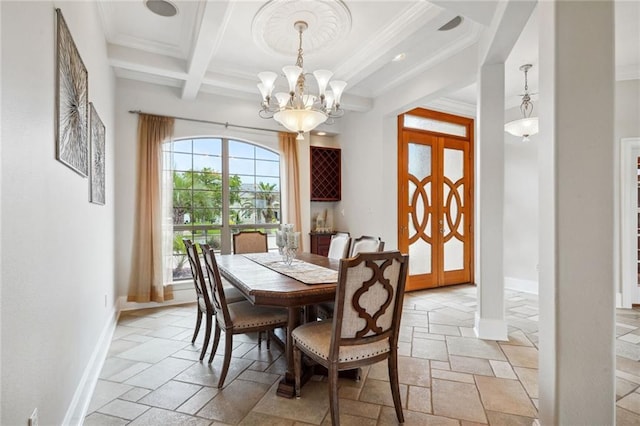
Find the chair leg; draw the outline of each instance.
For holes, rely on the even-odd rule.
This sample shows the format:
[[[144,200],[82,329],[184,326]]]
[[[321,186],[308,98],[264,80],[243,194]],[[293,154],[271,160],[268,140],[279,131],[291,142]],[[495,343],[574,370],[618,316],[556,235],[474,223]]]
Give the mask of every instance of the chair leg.
[[[208,361],[209,365],[213,360],[219,344],[220,337],[221,331],[218,325],[219,324],[216,324],[213,345],[210,357]]]
[[[398,370],[397,363],[397,353],[394,351],[392,351],[388,359],[388,370],[392,395],[397,418],[400,423],[404,423],[404,419],[399,388]]]
[[[262,332],[260,330],[258,333],[258,349],[261,349],[262,336]]]
[[[200,356],[200,360],[201,362],[204,358],[205,354],[209,344],[211,334],[212,324],[212,316],[207,314],[205,326],[206,327],[204,340],[203,345]]]
[[[268,351],[270,348],[270,343],[271,339],[270,338],[271,336],[270,331],[266,331],[266,346]]]
[[[337,365],[331,365],[331,363],[328,367],[329,383],[329,390],[330,408],[332,423],[333,426],[339,426],[340,424],[339,408],[338,379],[338,372]]]
[[[301,395],[301,352],[299,348],[294,344],[293,349],[294,372],[295,380],[295,395],[298,400]]]
[[[197,308],[197,320],[191,344],[192,342],[192,345],[195,341],[199,332],[202,320],[202,313],[198,305]]]
[[[218,388],[222,388],[225,379],[227,374],[229,365],[230,363],[232,348],[233,335],[230,330],[227,332],[225,332],[225,348],[224,359],[220,377],[218,384]]]

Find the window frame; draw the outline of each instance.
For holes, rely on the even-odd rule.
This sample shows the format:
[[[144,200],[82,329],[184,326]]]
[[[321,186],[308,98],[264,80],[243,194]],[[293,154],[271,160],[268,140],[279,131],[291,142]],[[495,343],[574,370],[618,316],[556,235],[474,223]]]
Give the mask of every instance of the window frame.
[[[282,218],[282,160],[280,153],[274,149],[256,142],[232,136],[214,136],[200,135],[175,138],[164,144],[172,144],[169,150],[163,145],[163,171],[168,172],[171,177],[171,188],[172,194],[174,189],[173,177],[175,172],[186,172],[180,168],[175,168],[172,161],[174,153],[187,154],[183,151],[174,151],[174,142],[191,141],[191,172],[201,172],[193,169],[194,161],[194,155],[204,155],[200,153],[194,153],[194,141],[201,139],[220,140],[221,148],[219,155],[221,170],[217,172],[221,175],[222,197],[222,206],[214,208],[221,210],[220,224],[173,224],[173,195],[170,200],[171,210],[171,232],[172,240],[176,238],[176,232],[186,233],[188,230],[191,234],[183,236],[195,242],[196,238],[201,239],[202,234],[207,239],[210,231],[220,236],[220,247],[215,249],[217,253],[228,254],[232,253],[232,234],[242,230],[262,230],[269,235],[268,242],[269,250],[277,250],[274,231],[279,228]],[[253,196],[252,201],[253,223],[230,224],[230,214],[233,207],[230,202],[231,189],[230,184],[230,162],[235,158],[245,160],[249,159],[254,161],[253,175],[236,173],[232,175],[253,178],[253,189],[249,191],[240,190],[239,192],[250,192]],[[270,205],[277,205],[276,223],[256,223],[260,209],[256,205],[259,181],[260,177],[272,180],[277,179],[277,199]],[[255,147],[272,153],[277,158],[277,177],[257,174],[257,161],[276,161],[262,158],[257,155]],[[172,282],[178,283],[193,279],[187,262],[181,268],[187,275],[176,277],[176,265],[182,264],[183,260],[176,260],[177,256],[184,256],[172,248],[173,273]],[[253,149],[253,158],[230,155],[229,144],[235,142],[250,145]],[[194,210],[193,201],[194,186],[192,181],[190,189],[191,197],[191,205],[189,213],[193,219]],[[168,160],[172,162],[168,167],[164,163]]]

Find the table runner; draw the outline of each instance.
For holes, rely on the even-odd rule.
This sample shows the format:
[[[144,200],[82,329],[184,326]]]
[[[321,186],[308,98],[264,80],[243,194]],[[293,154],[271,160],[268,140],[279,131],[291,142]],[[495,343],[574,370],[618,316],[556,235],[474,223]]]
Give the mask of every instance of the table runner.
[[[256,253],[252,254],[244,254],[245,257],[261,265],[306,284],[325,284],[336,283],[338,278],[338,271],[316,265],[300,260],[294,259],[291,265],[287,265],[279,254],[275,253]]]

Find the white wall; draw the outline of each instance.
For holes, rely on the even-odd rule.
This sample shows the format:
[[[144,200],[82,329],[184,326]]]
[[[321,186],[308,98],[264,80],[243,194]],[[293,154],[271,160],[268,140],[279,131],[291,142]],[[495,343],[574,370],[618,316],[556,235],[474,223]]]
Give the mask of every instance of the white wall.
[[[265,120],[258,117],[259,99],[257,92],[255,102],[210,95],[201,95],[194,101],[183,101],[177,89],[122,79],[118,79],[116,94],[116,183],[116,277],[119,297],[127,296],[131,266],[132,240],[134,223],[137,158],[136,146],[138,115],[127,112],[131,110],[140,110],[147,113],[219,122],[252,127],[282,130],[274,120]],[[232,136],[278,150],[278,133],[255,130],[247,130],[210,124],[180,120],[176,120],[174,134],[176,138],[204,135],[215,136]],[[304,247],[309,248],[308,233],[310,229],[309,196],[309,137],[307,134],[305,140],[299,143],[300,182],[302,209],[302,234],[305,238]]]
[[[531,136],[529,142],[523,142],[521,138],[505,133],[504,210],[503,214],[504,228],[504,265],[505,287],[537,294],[538,288],[538,160],[537,154],[540,143],[544,143],[538,134]],[[519,107],[507,111],[505,121],[521,118]]]
[[[40,424],[47,425],[61,424],[88,369],[95,360],[100,337],[114,320],[114,128],[113,111],[114,78],[106,58],[106,48],[95,2],[9,2],[3,1],[0,6],[2,11],[2,132],[1,199],[2,295],[1,308],[2,348],[2,425],[25,425],[34,408],[38,407]],[[106,206],[90,204],[88,181],[55,159],[55,7],[60,7],[88,71],[89,95],[106,127]]]

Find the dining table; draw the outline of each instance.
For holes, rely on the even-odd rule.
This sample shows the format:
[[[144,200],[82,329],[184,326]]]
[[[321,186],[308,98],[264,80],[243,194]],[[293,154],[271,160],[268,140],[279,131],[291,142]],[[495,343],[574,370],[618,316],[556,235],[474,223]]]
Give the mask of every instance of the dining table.
[[[295,394],[295,380],[291,331],[301,323],[301,308],[335,300],[337,273],[341,261],[310,253],[298,253],[291,266],[282,261],[276,253],[251,255],[239,254],[217,255],[216,258],[221,275],[234,286],[254,305],[286,308],[288,312],[288,322],[285,341],[285,353],[287,364],[287,372],[278,385],[277,395],[292,398]],[[305,269],[305,266],[309,267],[305,275],[298,276],[294,272]],[[307,374],[303,380],[311,375]]]

